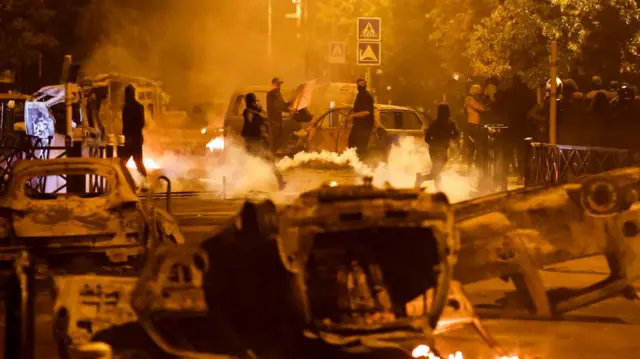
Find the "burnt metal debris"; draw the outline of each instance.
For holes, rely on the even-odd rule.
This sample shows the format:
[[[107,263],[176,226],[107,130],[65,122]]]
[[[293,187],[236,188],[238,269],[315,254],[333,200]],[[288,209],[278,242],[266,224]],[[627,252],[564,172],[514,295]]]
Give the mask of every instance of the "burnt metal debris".
[[[381,190],[365,185],[349,187],[326,187],[303,194],[295,203],[278,212],[271,201],[259,203],[247,202],[241,211],[224,229],[198,247],[181,246],[180,250],[166,249],[157,252],[146,267],[132,294],[132,305],[145,329],[161,348],[174,355],[187,356],[203,353],[226,356],[272,358],[325,358],[358,357],[368,352],[371,357],[412,358],[411,353],[419,344],[434,348],[433,333],[446,304],[458,247],[452,211],[445,196],[428,194],[412,190]],[[407,304],[430,290],[428,311],[412,316],[407,309]]]
[[[0,195],[0,261],[12,261],[22,250],[29,250],[40,259],[46,259],[48,264],[58,270],[64,268],[73,271],[76,259],[82,262],[74,270],[89,271],[84,260],[91,257],[94,266],[142,265],[149,247],[154,245],[153,237],[162,242],[178,244],[184,243],[184,239],[175,220],[164,210],[143,202],[135,192],[133,179],[119,159],[85,158],[65,158],[61,159],[19,161],[14,165],[7,185]],[[65,185],[72,177],[82,177],[87,182],[84,191],[72,191]]]
[[[510,278],[531,309],[526,313],[548,318],[619,295],[634,296],[631,285],[640,271],[636,259],[638,253],[640,168],[628,168],[585,177],[575,183],[555,187],[529,189],[494,195],[450,206],[444,194],[431,195],[417,190],[377,189],[368,182],[361,186],[327,186],[300,195],[294,203],[278,211],[272,202],[245,202],[243,209],[218,232],[200,245],[154,246],[143,271],[124,276],[53,273],[56,328],[55,335],[65,359],[86,352],[118,353],[123,349],[115,338],[125,337],[144,346],[147,354],[156,359],[171,356],[218,358],[412,358],[412,350],[425,345],[437,352],[434,338],[439,334],[470,324],[500,356],[505,352],[483,327],[462,285],[490,278]],[[545,266],[587,256],[605,255],[611,270],[610,277],[580,292],[557,299],[544,285],[539,272]],[[152,203],[156,196],[151,190],[146,208],[155,208]],[[151,228],[158,228],[162,217],[153,216]],[[151,231],[152,241],[162,242],[157,238],[163,231]]]
[[[638,192],[640,188],[640,168],[632,167],[584,177],[574,183],[552,187],[527,189],[484,197],[455,205],[457,227],[460,232],[461,247],[454,277],[464,284],[491,278],[510,278],[531,314],[543,317],[557,316],[620,295],[630,298],[637,297],[631,283],[640,275],[640,263],[636,260],[640,251],[640,216],[638,202]],[[559,291],[550,290],[544,284],[539,271],[546,266],[584,257],[605,255],[611,273],[608,278],[580,291],[558,295]]]

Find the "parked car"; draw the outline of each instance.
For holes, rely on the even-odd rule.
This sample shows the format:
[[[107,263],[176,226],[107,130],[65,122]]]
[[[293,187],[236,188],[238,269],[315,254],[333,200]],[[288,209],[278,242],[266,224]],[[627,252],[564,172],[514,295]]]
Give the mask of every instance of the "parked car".
[[[401,137],[412,136],[422,139],[428,126],[427,122],[421,114],[411,108],[391,105],[374,105],[374,126],[369,145],[372,152],[386,154],[391,143],[396,143]],[[330,151],[339,153],[348,148],[348,139],[354,122],[346,117],[354,110],[350,106],[331,109],[318,118],[307,128],[302,136],[306,136],[306,151]]]
[[[0,194],[0,262],[10,262],[26,249],[45,259],[49,267],[88,270],[87,265],[116,265],[120,264],[141,265],[149,247],[157,242],[178,244],[184,243],[184,239],[174,218],[163,209],[144,205],[135,190],[135,183],[130,173],[118,159],[89,158],[62,158],[56,159],[19,161],[13,166],[7,183]]]
[[[343,152],[348,146],[348,139],[352,126],[352,121],[345,121],[347,115],[352,112],[351,104],[339,103],[331,101],[321,108],[317,101],[326,101],[334,97],[339,100],[352,99],[348,96],[352,91],[348,84],[342,84],[342,86],[332,90],[320,91],[314,94],[311,109],[317,112],[319,108],[328,109],[307,124],[298,122],[287,116],[284,117],[283,134],[287,137],[279,151],[278,155],[291,155],[301,150]],[[395,142],[402,136],[412,136],[422,138],[429,122],[416,110],[406,107],[375,104],[375,129],[372,133],[370,145],[372,150],[385,156],[390,144]],[[239,136],[243,125],[242,112],[244,108],[244,96],[249,92],[254,92],[264,107],[269,86],[243,88],[232,95],[224,120],[224,129],[219,130],[225,134],[219,136],[215,144],[216,150],[224,150],[225,138]],[[285,91],[285,98],[290,98],[289,93]]]
[[[211,144],[210,149],[221,150],[224,148],[224,138],[239,136],[241,132],[243,124],[242,113],[245,107],[244,99],[247,93],[252,92],[256,94],[258,100],[266,110],[266,95],[270,88],[269,86],[253,86],[239,89],[232,94],[224,119],[223,128],[216,131],[224,133],[211,140]],[[352,104],[357,93],[357,89],[355,84],[343,83],[328,83],[315,86],[308,110],[313,114],[323,113],[328,109],[338,106],[340,107]],[[307,125],[299,122],[292,118],[289,114],[285,113],[283,119],[283,136],[288,139],[285,140],[280,152],[281,155],[287,155],[296,150],[297,137],[294,133]],[[284,99],[288,101],[295,97],[296,90],[282,90]]]

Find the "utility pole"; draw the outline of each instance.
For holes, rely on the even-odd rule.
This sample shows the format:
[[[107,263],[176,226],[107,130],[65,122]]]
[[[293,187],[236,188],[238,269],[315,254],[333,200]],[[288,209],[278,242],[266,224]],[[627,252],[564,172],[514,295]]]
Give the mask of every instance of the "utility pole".
[[[557,137],[557,79],[557,41],[551,41],[551,75],[550,112],[549,140],[551,144],[555,145]]]
[[[267,56],[269,67],[271,67],[272,61],[272,7],[272,0],[267,0],[268,4],[268,11],[267,9],[268,16],[267,20],[268,24],[268,29],[267,50]]]

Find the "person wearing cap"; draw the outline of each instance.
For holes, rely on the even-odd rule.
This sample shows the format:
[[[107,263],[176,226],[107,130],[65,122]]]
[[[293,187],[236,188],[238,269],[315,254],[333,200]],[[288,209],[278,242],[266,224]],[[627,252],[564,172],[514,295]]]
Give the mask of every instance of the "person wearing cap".
[[[366,155],[368,151],[368,146],[370,138],[374,125],[374,98],[367,89],[367,82],[363,79],[357,79],[357,85],[358,93],[356,96],[353,107],[353,112],[346,119],[353,119],[353,126],[348,141],[348,148],[355,148],[359,158],[363,159]]]
[[[266,98],[267,114],[269,125],[269,143],[272,153],[275,154],[281,143],[283,123],[283,112],[290,112],[290,108],[291,104],[286,102],[283,97],[281,90],[282,84],[284,83],[280,78],[276,77],[271,80],[272,87],[270,91],[268,91]]]

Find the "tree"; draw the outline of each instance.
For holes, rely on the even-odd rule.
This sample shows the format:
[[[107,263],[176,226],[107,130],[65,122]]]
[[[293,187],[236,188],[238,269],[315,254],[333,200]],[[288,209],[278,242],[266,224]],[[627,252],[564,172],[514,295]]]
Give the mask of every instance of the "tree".
[[[0,67],[17,70],[23,66],[38,62],[44,50],[55,47],[59,42],[50,34],[49,23],[54,13],[42,0],[14,0],[11,9],[0,9],[0,54]]]
[[[491,15],[492,10],[499,5],[500,0],[436,0],[435,5],[425,14],[428,22],[428,36],[436,48],[442,62],[441,66],[450,73],[455,72],[470,73],[471,69],[468,59],[464,56],[469,39],[474,26],[478,25],[483,19]]]
[[[498,6],[471,31],[466,48],[466,55],[474,72],[481,75],[509,75],[520,72],[532,86],[548,79],[549,67],[549,45],[552,39],[558,41],[558,66],[560,75],[582,74],[586,73],[605,75],[611,78],[617,77],[622,72],[637,68],[638,60],[633,55],[638,51],[636,43],[640,26],[640,13],[636,0],[547,0],[543,1],[521,0],[506,0]]]

